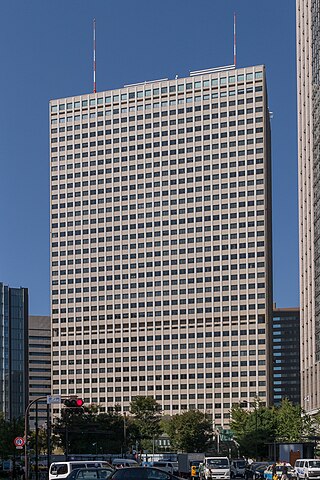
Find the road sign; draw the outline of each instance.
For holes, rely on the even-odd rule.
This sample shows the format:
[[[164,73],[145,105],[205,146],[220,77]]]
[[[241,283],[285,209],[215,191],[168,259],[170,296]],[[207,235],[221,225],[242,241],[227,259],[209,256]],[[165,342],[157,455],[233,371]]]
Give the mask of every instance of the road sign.
[[[61,395],[57,395],[53,396],[47,396],[47,404],[57,404],[61,403]]]
[[[14,440],[14,444],[17,448],[21,448],[25,445],[25,441],[24,438],[20,437],[16,437]]]
[[[6,471],[11,471],[13,467],[13,463],[12,460],[4,460],[3,463],[3,470]]]

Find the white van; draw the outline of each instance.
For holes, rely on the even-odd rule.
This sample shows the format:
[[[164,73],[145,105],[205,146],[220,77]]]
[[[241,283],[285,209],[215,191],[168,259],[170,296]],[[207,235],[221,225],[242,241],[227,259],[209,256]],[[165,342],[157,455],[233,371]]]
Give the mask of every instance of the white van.
[[[297,475],[297,480],[301,479],[306,480],[307,480],[312,477],[312,480],[320,480],[320,459],[299,459],[295,461],[294,469]]]
[[[110,464],[108,462],[96,460],[97,461],[75,461],[55,462],[50,465],[49,474],[49,480],[56,480],[65,479],[74,469],[83,468],[110,468]]]

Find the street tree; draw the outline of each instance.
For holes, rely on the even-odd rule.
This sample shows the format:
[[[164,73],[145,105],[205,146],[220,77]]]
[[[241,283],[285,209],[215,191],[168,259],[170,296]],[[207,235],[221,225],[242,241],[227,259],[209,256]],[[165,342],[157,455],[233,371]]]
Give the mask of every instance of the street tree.
[[[282,401],[280,406],[275,410],[276,416],[276,442],[297,442],[302,441],[305,435],[308,435],[308,423],[309,425],[308,418],[303,416],[303,412],[300,405],[295,405],[286,398],[282,400]]]
[[[256,458],[262,458],[267,456],[268,450],[268,443],[272,443],[275,441],[276,421],[276,415],[273,407],[269,408],[264,406],[257,399],[252,410],[248,409],[248,405],[244,406],[240,404],[232,407],[231,412],[231,418],[230,427],[233,433],[235,439],[239,445],[240,454],[246,456]]]
[[[66,408],[61,411],[61,417],[56,419],[53,428],[54,437],[57,445],[61,447],[66,454],[89,453],[95,454],[108,453],[117,453],[123,448],[124,442],[124,417],[116,411],[105,413],[99,413],[98,406],[85,406],[80,409]]]
[[[160,435],[162,431],[160,423],[161,417],[161,407],[155,400],[153,397],[143,396],[137,396],[132,401],[130,405],[130,412],[132,415],[132,420],[136,427],[137,431],[137,436],[136,440],[140,443],[143,448],[150,448],[150,444]]]
[[[172,417],[164,423],[164,429],[169,437],[171,446],[175,449],[184,451],[185,452],[205,452],[209,447],[212,442],[213,431],[212,430],[212,421],[208,416],[197,410],[190,410]]]
[[[1,412],[0,415],[0,458],[5,459],[16,454],[16,449],[13,442],[16,437],[23,437],[24,433],[24,423],[23,419],[14,419],[11,421],[6,420]]]
[[[47,430],[46,428],[41,426],[38,430],[38,448],[39,454],[43,454],[47,453]],[[28,443],[30,450],[35,451],[36,449],[36,433],[35,431],[31,431],[29,435],[29,441]]]

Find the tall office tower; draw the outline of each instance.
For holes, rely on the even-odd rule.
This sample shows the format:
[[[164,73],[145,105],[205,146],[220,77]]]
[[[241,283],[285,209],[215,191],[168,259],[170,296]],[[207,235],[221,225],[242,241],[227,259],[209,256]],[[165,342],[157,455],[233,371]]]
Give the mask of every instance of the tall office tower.
[[[166,415],[196,408],[212,414],[217,426],[228,424],[231,404],[244,399],[249,402],[257,396],[267,404],[270,399],[268,356],[269,323],[272,318],[270,130],[264,66],[240,69],[226,68],[192,72],[188,78],[166,79],[127,86],[116,90],[50,101],[51,177],[51,256],[53,355],[53,394],[79,394],[87,402],[99,403],[104,410],[118,405],[127,412],[132,398],[138,395],[154,396]]]
[[[51,322],[49,316],[33,316],[29,315],[29,322],[28,336],[29,344],[29,397],[28,401],[30,402],[40,397],[45,397],[51,394]],[[36,416],[38,417],[38,426],[43,425],[47,419],[46,399],[45,398],[36,402],[35,406],[31,408],[29,416],[31,430],[35,428]]]
[[[28,290],[25,288],[12,288],[0,282],[0,411],[6,420],[23,417],[28,397],[28,344],[27,340],[28,324]]]
[[[273,398],[272,403],[280,406],[282,399],[287,398],[294,404],[300,404],[301,390],[300,385],[300,312],[299,308],[278,308],[274,307],[273,316],[272,337],[273,363],[272,361],[273,391]]]
[[[300,285],[301,331],[301,400],[303,408],[309,413],[316,412],[320,407],[320,182],[320,137],[319,122],[320,118],[319,91],[319,48],[320,38],[319,21],[320,11],[319,0],[297,0],[297,67],[298,89],[298,134],[299,178],[299,215]]]

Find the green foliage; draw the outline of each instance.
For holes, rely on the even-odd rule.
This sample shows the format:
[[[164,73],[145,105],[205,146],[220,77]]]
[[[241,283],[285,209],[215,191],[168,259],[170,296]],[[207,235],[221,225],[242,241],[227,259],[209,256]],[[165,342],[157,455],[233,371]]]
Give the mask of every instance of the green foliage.
[[[40,427],[38,430],[38,448],[39,454],[43,454],[47,453],[47,432],[45,427]],[[36,449],[36,433],[37,432],[33,431],[29,433],[29,440],[28,444],[30,448],[30,450],[35,451]]]
[[[97,407],[94,406],[90,407],[85,407],[79,410],[73,409],[63,409],[60,418],[55,421],[53,428],[53,433],[55,438],[56,444],[62,448],[64,452],[69,454],[86,453],[116,453],[122,450],[124,442],[124,417],[117,412],[99,413]]]
[[[276,419],[274,408],[263,407],[257,399],[252,406],[252,410],[248,410],[248,405],[244,409],[240,404],[232,408],[231,413],[231,418],[230,427],[234,434],[234,439],[238,442],[241,456],[242,455],[258,459],[267,456],[268,450],[267,443],[272,443],[275,441]]]
[[[281,405],[276,410],[276,440],[279,442],[297,442],[302,441],[308,422],[307,418],[302,416],[302,409],[300,405],[294,405],[287,399],[283,399]]]
[[[294,405],[287,399],[283,399],[280,407],[263,407],[258,400],[251,404],[251,409],[245,408],[240,404],[232,408],[231,413],[231,422],[230,426],[234,433],[234,438],[239,443],[241,454],[253,457],[264,457],[267,453],[267,443],[282,442],[301,442],[316,435],[319,430],[319,422],[316,416],[312,418],[304,413],[299,405]]]
[[[5,459],[9,458],[9,457],[17,454],[17,451],[13,443],[14,439],[18,436],[24,437],[24,423],[23,419],[15,419],[11,422],[4,419],[4,415],[0,415],[0,458]]]
[[[212,440],[212,422],[210,418],[201,412],[196,410],[192,410],[176,415],[166,422],[164,422],[164,431],[168,434],[172,447],[175,449],[187,452],[205,452],[208,448]]]
[[[161,407],[155,400],[153,397],[139,396],[133,399],[130,405],[130,411],[133,416],[132,421],[133,425],[136,429],[136,440],[140,441],[142,447],[148,446],[150,449],[150,441],[145,441],[156,438],[162,433],[160,422],[161,418]]]

